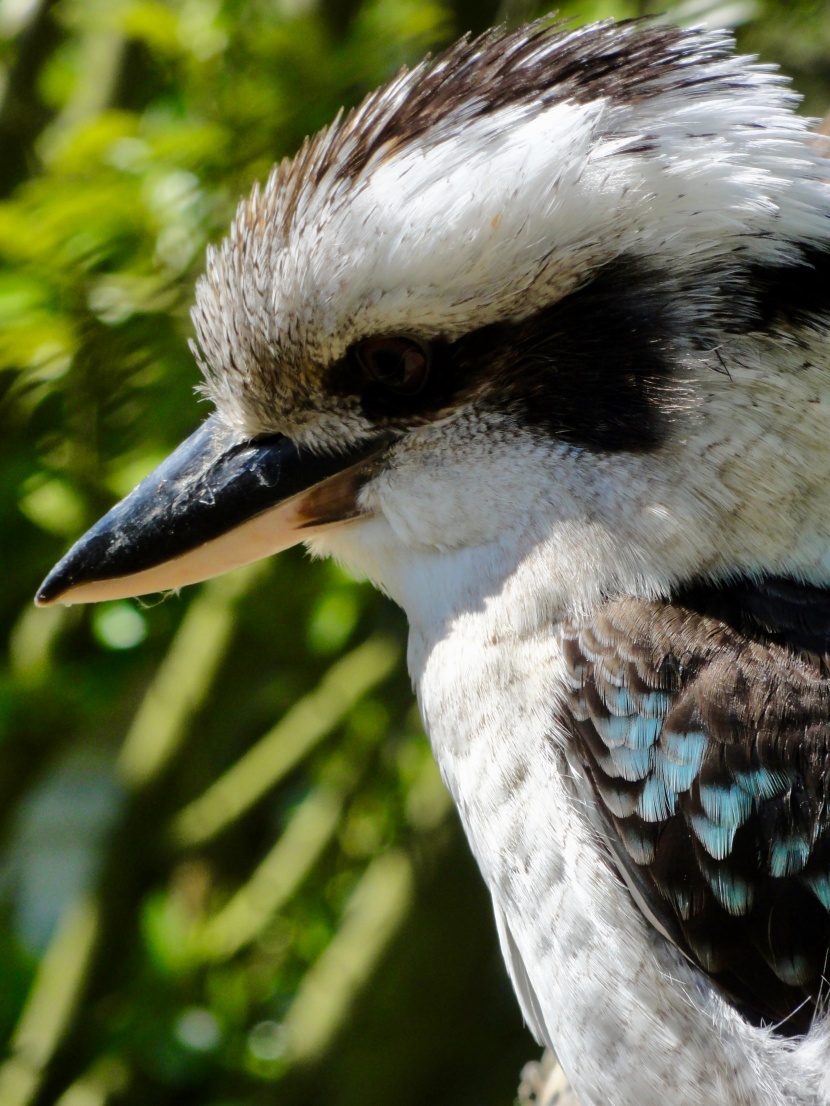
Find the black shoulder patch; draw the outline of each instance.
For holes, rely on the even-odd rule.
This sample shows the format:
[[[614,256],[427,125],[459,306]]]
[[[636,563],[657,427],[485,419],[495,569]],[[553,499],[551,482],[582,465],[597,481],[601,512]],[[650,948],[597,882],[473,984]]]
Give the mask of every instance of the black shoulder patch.
[[[830,318],[830,249],[805,244],[797,246],[799,260],[778,266],[754,264],[737,268],[722,288],[721,326],[727,334],[767,333],[774,337],[785,333],[791,339],[793,328],[803,327],[827,329]]]
[[[811,660],[830,670],[830,589],[784,577],[765,576],[754,579],[742,577],[715,585],[709,582],[698,581],[679,591],[671,598],[674,603],[703,616],[716,619],[733,630],[750,639],[782,646]]]
[[[830,315],[830,250],[804,246],[800,248],[802,260],[800,264],[768,269],[757,267],[750,272],[750,281],[757,290],[758,315],[759,329],[773,331],[784,326],[826,326]]]

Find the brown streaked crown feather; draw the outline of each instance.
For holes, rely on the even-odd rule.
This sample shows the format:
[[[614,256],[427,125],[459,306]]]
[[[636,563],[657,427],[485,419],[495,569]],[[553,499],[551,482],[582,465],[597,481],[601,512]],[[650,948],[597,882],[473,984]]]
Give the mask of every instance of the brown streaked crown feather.
[[[716,83],[723,88],[750,80],[733,55],[728,37],[637,21],[621,24],[605,23],[574,29],[543,20],[509,33],[497,28],[475,39],[464,38],[442,54],[396,76],[349,113],[306,142],[294,158],[281,162],[263,190],[257,187],[239,209],[230,234],[220,250],[211,250],[193,314],[198,344],[193,347],[207,379],[206,390],[221,409],[220,396],[234,394],[237,407],[255,413],[252,422],[267,426],[268,406],[313,411],[326,403],[322,377],[330,362],[325,348],[303,329],[302,319],[290,318],[276,330],[272,310],[279,278],[280,260],[298,234],[323,234],[325,218],[353,199],[354,191],[374,170],[410,147],[424,148],[461,137],[477,121],[506,109],[516,109],[516,119],[528,118],[559,102],[582,104],[594,100],[627,105],[679,89],[688,89],[690,97]],[[646,149],[648,136],[631,135],[630,151]]]

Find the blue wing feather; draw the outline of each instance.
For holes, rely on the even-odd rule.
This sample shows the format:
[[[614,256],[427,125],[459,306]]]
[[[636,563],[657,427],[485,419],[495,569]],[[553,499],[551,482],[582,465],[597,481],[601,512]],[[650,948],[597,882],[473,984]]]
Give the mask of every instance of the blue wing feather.
[[[618,599],[589,624],[565,626],[563,635],[569,697],[565,720],[618,846],[613,848],[641,889],[652,913],[702,969],[714,975],[739,1008],[756,1023],[780,1023],[782,1033],[803,1032],[818,1006],[824,966],[830,952],[830,691],[826,661],[815,656],[816,644],[823,644],[822,656],[830,655],[830,592],[781,580],[756,583],[740,581],[725,589],[698,589],[670,604]]]

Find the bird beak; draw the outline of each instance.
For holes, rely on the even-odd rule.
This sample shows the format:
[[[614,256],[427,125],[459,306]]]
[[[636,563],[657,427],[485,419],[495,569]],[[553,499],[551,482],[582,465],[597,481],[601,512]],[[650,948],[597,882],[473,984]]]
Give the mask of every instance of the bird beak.
[[[316,454],[279,434],[244,440],[212,416],[152,473],[85,534],[47,576],[36,597],[39,606],[115,599],[178,588],[219,574],[281,551],[326,527],[360,516],[357,496],[391,442],[387,435],[338,454]]]

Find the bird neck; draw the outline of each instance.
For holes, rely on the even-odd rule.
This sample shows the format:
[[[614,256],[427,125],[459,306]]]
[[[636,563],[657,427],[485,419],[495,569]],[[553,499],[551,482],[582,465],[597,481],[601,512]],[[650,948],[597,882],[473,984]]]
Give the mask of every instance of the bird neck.
[[[431,643],[455,634],[460,625],[490,641],[511,641],[546,634],[567,614],[591,610],[612,590],[621,590],[627,594],[660,592],[662,581],[642,582],[647,567],[622,552],[613,534],[595,522],[569,520],[564,525],[543,527],[537,518],[521,530],[509,529],[488,542],[451,549],[416,546],[402,542],[383,518],[374,517],[332,530],[310,543],[313,553],[333,556],[358,576],[367,577],[405,610],[413,635]]]

